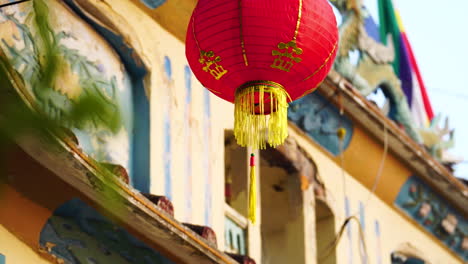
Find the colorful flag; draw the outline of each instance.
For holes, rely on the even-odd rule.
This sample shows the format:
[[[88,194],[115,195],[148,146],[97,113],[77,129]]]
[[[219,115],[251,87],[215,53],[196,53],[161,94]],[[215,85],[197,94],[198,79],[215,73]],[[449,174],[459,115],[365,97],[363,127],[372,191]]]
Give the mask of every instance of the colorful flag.
[[[395,50],[395,59],[393,63],[393,67],[395,72],[401,80],[403,92],[405,93],[413,115],[414,120],[422,127],[427,127],[434,116],[433,110],[417,63],[411,46],[401,21],[399,13],[394,9],[392,0],[378,0],[380,28],[380,36],[382,43],[386,44],[389,34]]]

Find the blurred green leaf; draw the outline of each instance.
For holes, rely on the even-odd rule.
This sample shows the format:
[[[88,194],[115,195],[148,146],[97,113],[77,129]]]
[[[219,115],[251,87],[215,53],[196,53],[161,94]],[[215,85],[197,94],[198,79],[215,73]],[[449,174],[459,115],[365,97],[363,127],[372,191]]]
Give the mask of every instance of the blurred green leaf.
[[[44,139],[49,143],[49,147],[57,146],[54,135],[64,135],[63,128],[75,128],[87,131],[98,128],[108,130],[114,133],[118,132],[122,125],[121,112],[114,98],[108,97],[101,92],[102,87],[107,87],[115,91],[113,80],[107,81],[100,76],[97,67],[76,51],[59,44],[60,39],[68,37],[64,31],[55,35],[49,23],[49,11],[45,0],[34,0],[32,4],[33,8],[33,30],[21,24],[13,17],[8,17],[22,30],[26,45],[22,50],[16,50],[15,47],[6,46],[10,54],[16,54],[18,59],[10,60],[5,56],[0,56],[0,183],[6,180],[5,159],[8,154],[8,146],[21,136],[33,134]],[[79,83],[82,93],[76,98],[72,100],[54,89],[55,81],[61,73],[60,67],[63,66],[63,60],[79,64],[79,73],[85,75],[81,78]],[[15,87],[24,83],[17,84],[12,78],[12,72],[22,77],[25,82],[30,86],[36,100],[32,102],[25,102],[19,95]],[[115,176],[96,162],[94,163],[106,181],[103,192],[111,192],[109,188],[116,185],[111,179]],[[120,202],[117,198],[108,204],[112,208],[117,208]],[[15,70],[19,68],[19,64],[24,65],[22,75],[18,74]],[[29,107],[26,103],[36,105],[37,112]],[[30,32],[35,32],[34,37]]]

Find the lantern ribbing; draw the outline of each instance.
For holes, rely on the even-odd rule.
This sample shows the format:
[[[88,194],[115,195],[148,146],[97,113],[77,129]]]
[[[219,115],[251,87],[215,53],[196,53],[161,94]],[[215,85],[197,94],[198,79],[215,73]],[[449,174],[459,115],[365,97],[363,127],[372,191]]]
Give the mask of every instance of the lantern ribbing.
[[[288,102],[295,100],[314,90],[323,80],[332,66],[337,51],[338,31],[333,11],[327,0],[257,0],[253,1],[243,0],[232,1],[218,0],[199,0],[193,13],[187,33],[186,52],[187,58],[194,74],[203,85],[219,97],[235,104],[235,118],[234,131],[238,144],[259,149],[266,148],[267,144],[275,147],[283,143],[287,136],[287,114]]]
[[[243,35],[242,20],[242,0],[239,0],[239,17],[240,35],[240,39],[242,52],[245,65],[246,66],[248,66],[248,61],[246,52],[245,48],[245,44]]]

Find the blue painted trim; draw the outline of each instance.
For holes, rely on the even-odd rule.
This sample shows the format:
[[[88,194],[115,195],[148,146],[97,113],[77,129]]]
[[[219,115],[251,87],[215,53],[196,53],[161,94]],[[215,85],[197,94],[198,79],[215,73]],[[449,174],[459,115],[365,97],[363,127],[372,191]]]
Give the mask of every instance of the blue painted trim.
[[[381,237],[380,224],[378,220],[375,220],[375,222],[374,226],[376,239],[377,243],[376,244],[376,248],[377,264],[382,264],[382,260],[381,245]]]
[[[348,197],[345,197],[345,216],[348,217],[351,215],[350,212],[350,202]],[[348,237],[349,236],[351,236],[351,227],[349,223],[347,226]]]
[[[172,182],[171,171],[172,173],[171,164],[171,125],[170,120],[168,114],[165,114],[164,119],[164,158],[163,156],[164,161],[164,165],[165,185],[165,194],[168,199],[172,200]]]
[[[144,192],[149,192],[150,188],[150,149],[150,105],[145,93],[144,84],[144,78],[147,73],[146,67],[141,59],[132,47],[128,46],[126,41],[120,36],[115,34],[111,31],[97,23],[93,19],[89,17],[77,6],[73,0],[65,0],[65,3],[79,16],[95,29],[112,47],[116,51],[130,76],[130,81],[132,85],[133,121],[133,131],[128,131],[132,136],[131,161],[129,175],[133,186],[138,190]]]
[[[139,0],[144,4],[146,4],[144,5],[151,9],[155,9],[157,8],[166,2],[168,0]]]
[[[363,201],[359,201],[359,219],[362,230],[365,235],[366,220],[365,222],[365,208],[363,203],[361,202]],[[368,262],[368,260],[365,254],[364,254],[365,252],[364,241],[362,240],[361,239],[359,244],[360,246],[360,251],[363,257],[362,262],[363,264],[367,264]]]
[[[6,264],[6,257],[4,255],[0,254],[0,264]]]
[[[186,204],[186,220],[187,222],[191,221],[192,211],[192,146],[191,133],[192,131],[190,122],[192,107],[192,73],[189,66],[187,64],[184,68],[184,72],[186,93],[185,119],[185,130],[186,152],[186,165],[185,182]]]
[[[165,73],[167,78],[170,80],[172,80],[172,68],[171,63],[172,65],[170,58],[167,56],[165,56],[164,59],[164,73]]]
[[[361,200],[360,202],[359,200],[359,213],[360,223],[363,230],[365,230],[366,226],[365,215],[365,210],[364,205]]]
[[[211,141],[210,143],[211,137],[211,107],[210,92],[206,89],[204,89],[204,131],[205,153],[205,180],[206,184],[205,197],[205,226],[211,226],[212,196],[211,188],[212,188],[211,162]]]
[[[375,233],[377,237],[380,237],[381,236],[380,225],[379,221],[377,220],[375,220]]]
[[[170,200],[172,200],[172,150],[171,139],[172,141],[171,132],[171,121],[170,117],[171,113],[171,102],[167,101],[167,106],[164,110],[163,119],[164,150],[164,154],[163,158],[164,164],[165,189],[165,196]],[[164,68],[164,73],[166,74],[167,82],[169,84],[172,80],[172,70],[171,61],[169,57],[165,55],[163,64]],[[166,85],[165,89],[170,89],[172,88]],[[170,100],[172,98],[164,98],[164,100]],[[170,93],[166,90],[167,94]]]
[[[132,139],[132,165],[133,175],[132,179],[134,187],[141,192],[149,193],[151,181],[150,176],[150,105],[144,89],[143,81],[142,79],[132,85],[133,89],[134,127]]]

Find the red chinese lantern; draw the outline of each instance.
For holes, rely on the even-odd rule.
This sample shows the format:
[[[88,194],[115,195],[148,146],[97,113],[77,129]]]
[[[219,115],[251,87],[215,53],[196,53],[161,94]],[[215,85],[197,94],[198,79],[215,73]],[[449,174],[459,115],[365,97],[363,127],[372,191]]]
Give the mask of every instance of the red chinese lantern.
[[[338,32],[334,14],[327,0],[199,0],[188,27],[186,42],[186,56],[194,74],[205,87],[218,96],[235,104],[235,124],[234,133],[239,145],[265,149],[267,141],[273,148],[283,143],[287,136],[287,112],[288,102],[299,98],[311,92],[323,81],[331,67],[336,54],[338,42]]]

